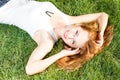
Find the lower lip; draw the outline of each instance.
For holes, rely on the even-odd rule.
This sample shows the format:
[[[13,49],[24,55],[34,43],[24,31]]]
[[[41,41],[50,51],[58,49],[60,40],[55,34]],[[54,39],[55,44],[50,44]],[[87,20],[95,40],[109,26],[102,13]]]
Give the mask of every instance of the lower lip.
[[[64,37],[66,40],[67,36],[67,35],[69,31],[68,29],[64,34]]]

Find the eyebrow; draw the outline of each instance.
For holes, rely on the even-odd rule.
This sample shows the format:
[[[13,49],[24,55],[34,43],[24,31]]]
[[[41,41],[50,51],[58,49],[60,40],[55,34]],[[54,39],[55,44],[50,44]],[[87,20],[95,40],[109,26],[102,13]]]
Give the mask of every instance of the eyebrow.
[[[78,36],[80,31],[78,29],[75,33],[75,35],[77,35]]]
[[[77,30],[76,29],[75,36],[76,34],[78,38],[79,35],[79,32],[81,31]],[[76,41],[77,40],[73,40],[72,44],[75,45]]]
[[[77,29],[76,34],[78,34],[78,30]]]
[[[77,39],[79,36],[80,31],[78,30],[76,31],[77,35]],[[79,41],[75,40],[74,41],[75,44],[76,42],[75,46],[77,46],[77,42]]]

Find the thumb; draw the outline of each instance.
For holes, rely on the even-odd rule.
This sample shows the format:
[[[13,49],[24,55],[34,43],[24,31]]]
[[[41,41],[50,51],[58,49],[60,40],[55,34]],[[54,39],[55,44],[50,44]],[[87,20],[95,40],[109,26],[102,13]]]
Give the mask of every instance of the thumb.
[[[76,52],[74,53],[80,53],[80,48],[76,48],[74,51]]]

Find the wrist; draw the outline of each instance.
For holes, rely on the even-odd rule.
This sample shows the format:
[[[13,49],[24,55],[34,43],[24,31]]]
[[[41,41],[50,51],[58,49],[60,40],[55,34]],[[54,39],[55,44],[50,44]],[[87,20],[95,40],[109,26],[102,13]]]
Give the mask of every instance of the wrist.
[[[58,53],[61,58],[66,56],[65,52],[63,51],[61,51]]]
[[[99,36],[103,36],[104,34],[104,32],[103,31],[99,31],[98,34]]]

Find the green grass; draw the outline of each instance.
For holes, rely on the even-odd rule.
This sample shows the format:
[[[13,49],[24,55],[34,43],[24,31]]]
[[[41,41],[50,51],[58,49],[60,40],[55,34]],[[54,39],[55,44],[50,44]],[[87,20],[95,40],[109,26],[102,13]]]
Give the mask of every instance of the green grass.
[[[55,65],[57,64],[52,64],[48,69],[43,72],[39,74],[33,75],[35,76],[30,76],[26,75],[25,70],[25,66],[29,57],[31,53],[37,45],[30,37],[26,32],[11,25],[11,26],[3,24],[0,24],[0,80],[120,80],[120,0],[46,0],[52,2],[61,10],[67,14],[72,15],[77,15],[90,13],[99,12],[103,12],[103,11],[109,14],[109,24],[113,24],[114,26],[114,37],[112,42],[109,47],[105,48],[102,52],[91,60],[84,64],[83,67],[77,70],[72,72],[68,71],[64,71],[60,69]],[[57,43],[49,56],[58,52],[62,49],[61,41],[57,42]],[[44,0],[38,0],[41,1],[46,1]]]

